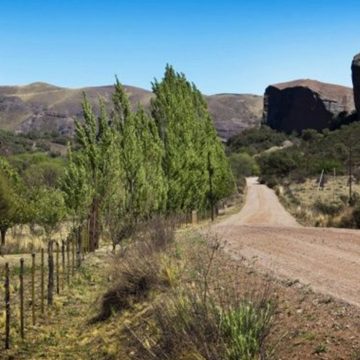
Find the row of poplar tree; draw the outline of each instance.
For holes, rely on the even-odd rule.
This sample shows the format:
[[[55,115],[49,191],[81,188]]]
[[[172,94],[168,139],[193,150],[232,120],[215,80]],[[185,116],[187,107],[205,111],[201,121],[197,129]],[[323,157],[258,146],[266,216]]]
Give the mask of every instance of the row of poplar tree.
[[[71,216],[77,228],[86,222],[89,230],[90,250],[95,250],[98,246],[101,233],[105,229],[115,244],[130,235],[137,223],[147,220],[156,214],[185,214],[192,210],[211,209],[220,200],[234,192],[234,179],[222,145],[218,138],[204,98],[195,85],[189,82],[184,75],[176,72],[171,66],[167,66],[164,77],[160,82],[156,81],[152,84],[154,96],[151,101],[150,111],[144,109],[139,105],[133,110],[123,87],[117,79],[111,105],[100,99],[99,110],[96,114],[85,95],[83,106],[83,119],[77,122],[73,149],[69,145],[68,152],[68,160],[59,190],[44,198],[50,206],[45,216],[44,224],[49,224],[49,230],[61,218],[57,218],[56,204],[61,204],[60,194],[62,195],[66,216]]]
[[[80,222],[89,219],[90,242],[92,249],[97,248],[101,227],[105,225],[113,242],[119,241],[128,234],[136,223],[159,213],[171,214],[176,213],[185,213],[195,209],[213,208],[216,203],[234,191],[234,179],[222,145],[218,138],[204,98],[195,85],[190,83],[183,74],[176,73],[171,66],[167,66],[164,77],[161,82],[155,81],[152,86],[155,97],[151,100],[150,114],[139,106],[136,111],[132,111],[129,100],[121,84],[117,80],[112,100],[112,109],[109,113],[104,103],[100,101],[100,115],[96,116],[86,98],[83,104],[84,121],[76,123],[76,138],[81,148],[75,153],[69,152],[69,162],[63,186],[67,206],[77,217]]]

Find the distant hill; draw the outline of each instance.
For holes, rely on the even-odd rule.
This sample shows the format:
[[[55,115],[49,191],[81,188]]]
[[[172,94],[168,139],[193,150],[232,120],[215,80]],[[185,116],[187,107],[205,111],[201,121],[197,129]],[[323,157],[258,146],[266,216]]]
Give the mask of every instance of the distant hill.
[[[97,108],[98,98],[101,97],[110,103],[113,86],[88,87],[79,89],[64,88],[40,82],[22,86],[0,86],[0,129],[7,130],[17,133],[56,133],[67,136],[73,133],[74,120],[81,117],[81,104],[84,91],[96,110]],[[257,126],[261,123],[263,101],[261,96],[234,94],[219,94],[206,97],[216,127],[220,137],[226,139],[240,132],[245,128]],[[147,109],[153,96],[150,91],[130,86],[124,86],[134,107],[140,102]]]

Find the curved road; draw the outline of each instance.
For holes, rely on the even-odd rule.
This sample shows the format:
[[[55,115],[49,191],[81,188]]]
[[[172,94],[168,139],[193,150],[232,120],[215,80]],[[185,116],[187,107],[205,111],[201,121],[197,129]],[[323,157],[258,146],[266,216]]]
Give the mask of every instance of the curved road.
[[[330,295],[354,305],[360,306],[360,231],[328,228],[306,228],[299,225],[293,217],[283,208],[273,190],[263,185],[258,184],[256,178],[247,178],[248,189],[246,201],[242,211],[213,226],[215,231],[226,244],[226,249],[234,258],[245,257],[249,262],[254,262],[256,266],[281,278],[297,280],[304,284],[309,284],[314,290]]]

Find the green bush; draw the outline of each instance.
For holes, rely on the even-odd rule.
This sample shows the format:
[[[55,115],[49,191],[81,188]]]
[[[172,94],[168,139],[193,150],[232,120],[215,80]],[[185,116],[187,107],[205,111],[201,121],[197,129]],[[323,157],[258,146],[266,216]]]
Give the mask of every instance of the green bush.
[[[234,175],[236,179],[238,179],[242,177],[254,176],[258,176],[260,170],[256,160],[253,157],[246,153],[235,153],[230,155],[229,159],[232,170]]]
[[[338,214],[343,210],[344,206],[345,205],[341,202],[333,200],[328,202],[319,199],[317,200],[316,200],[313,206],[315,210],[323,214],[327,215],[331,215],[333,216]]]
[[[282,150],[269,153],[265,153],[258,158],[258,162],[260,167],[260,171],[262,175],[267,177],[270,176],[278,177],[280,178],[288,176],[290,172],[298,167],[300,162],[297,155],[287,150]]]
[[[261,126],[263,127],[257,128],[248,129],[237,135],[229,139],[227,145],[230,152],[246,152],[252,155],[259,153],[268,149],[274,146],[280,146],[284,141],[288,139],[288,135],[281,133],[266,126]]]

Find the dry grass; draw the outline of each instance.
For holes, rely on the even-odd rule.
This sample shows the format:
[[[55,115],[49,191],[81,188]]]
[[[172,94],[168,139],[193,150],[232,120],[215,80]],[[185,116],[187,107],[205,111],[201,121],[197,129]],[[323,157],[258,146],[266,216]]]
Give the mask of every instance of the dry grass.
[[[135,234],[134,234],[132,243],[127,248],[123,248],[115,259],[113,275],[114,283],[110,289],[105,293],[101,300],[100,312],[92,321],[94,322],[107,320],[114,312],[120,312],[129,308],[134,304],[138,303],[147,299],[151,291],[160,291],[171,284],[171,275],[163,260],[161,252],[166,251],[174,241],[176,220],[172,218],[166,219],[159,216],[144,224],[140,224]]]
[[[6,239],[6,243],[2,250],[2,254],[19,254],[26,253],[37,252],[41,250],[41,248],[46,248],[45,236],[44,231],[40,227],[36,226],[31,229],[28,225],[17,225],[12,228],[7,232]],[[60,241],[66,239],[67,236],[71,227],[71,223],[63,223],[60,227],[59,231],[54,234],[53,240]]]
[[[296,184],[290,184],[287,188],[281,187],[277,188],[277,193],[284,204],[288,209],[299,221],[305,225],[325,227],[326,226],[340,226],[343,222],[345,217],[349,215],[347,205],[349,192],[348,183],[348,177],[344,176],[339,176],[335,178],[331,177],[326,178],[326,182],[324,187],[319,189],[317,178],[307,179],[304,183]],[[356,198],[360,193],[360,184],[353,184],[353,193]]]
[[[247,294],[241,292],[236,279],[236,272],[228,276],[220,275],[219,258],[221,251],[221,242],[212,236],[193,235],[189,239],[173,243],[170,247],[162,248],[161,253],[156,252],[157,256],[161,255],[161,259],[150,254],[145,257],[137,257],[137,266],[131,266],[132,276],[127,270],[125,279],[123,269],[120,273],[120,281],[116,288],[123,295],[124,285],[127,291],[120,299],[128,299],[128,278],[143,279],[145,272],[150,278],[147,283],[146,294],[151,289],[153,293],[151,299],[143,296],[143,291],[136,295],[137,303],[144,301],[152,301],[146,312],[146,321],[139,324],[135,322],[126,327],[125,333],[132,339],[132,358],[140,360],[151,359],[195,359],[212,360],[225,359],[229,360],[263,358],[269,353],[266,340],[271,326],[273,308],[268,292],[254,291],[254,286]],[[176,277],[177,281],[164,281]],[[131,290],[137,287],[131,286]]]

